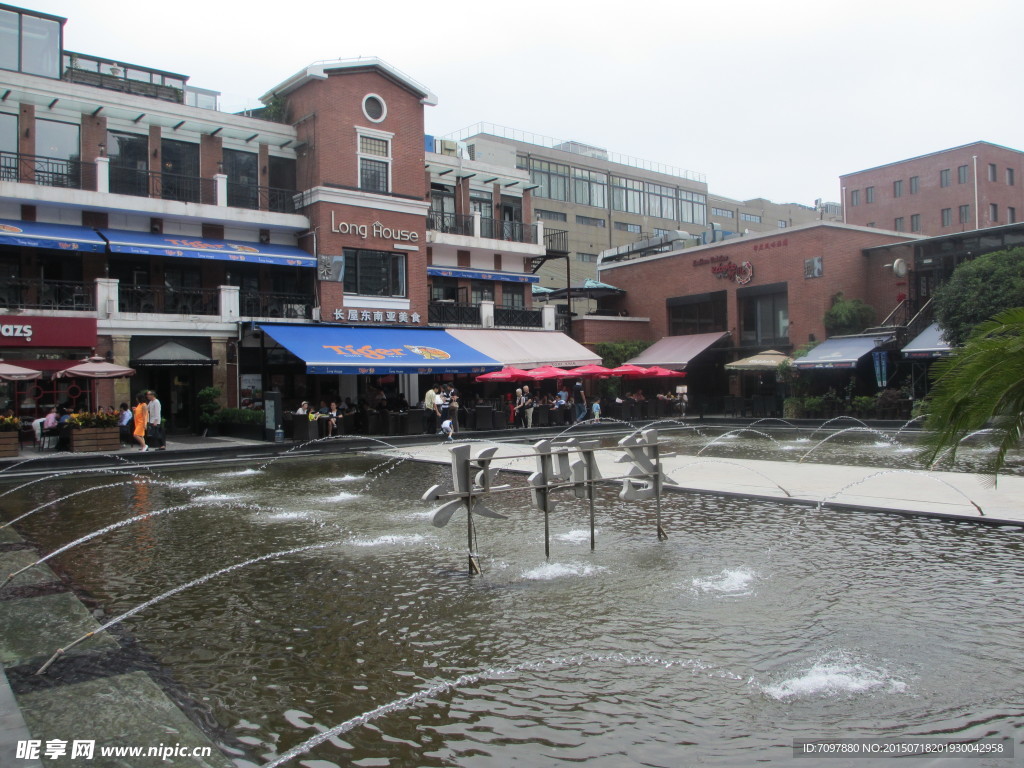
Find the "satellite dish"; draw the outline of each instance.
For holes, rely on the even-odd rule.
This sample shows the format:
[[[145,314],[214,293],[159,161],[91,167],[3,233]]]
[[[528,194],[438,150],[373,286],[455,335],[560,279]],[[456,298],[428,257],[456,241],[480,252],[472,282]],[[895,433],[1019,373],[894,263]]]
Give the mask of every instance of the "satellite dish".
[[[907,274],[907,264],[905,260],[901,258],[898,258],[894,260],[892,267],[894,275],[899,278],[904,278]]]

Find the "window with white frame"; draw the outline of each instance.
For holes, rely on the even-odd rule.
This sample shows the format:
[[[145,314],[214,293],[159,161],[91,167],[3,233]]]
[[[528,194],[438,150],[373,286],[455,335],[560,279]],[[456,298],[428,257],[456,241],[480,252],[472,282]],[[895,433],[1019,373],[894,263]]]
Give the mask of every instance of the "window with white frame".
[[[581,262],[590,263],[596,263],[598,259],[598,255],[595,253],[591,253],[577,252],[576,256],[576,260]]]
[[[391,136],[387,134],[361,131],[359,135],[359,150],[358,154],[359,168],[359,188],[368,192],[387,193],[391,191]]]

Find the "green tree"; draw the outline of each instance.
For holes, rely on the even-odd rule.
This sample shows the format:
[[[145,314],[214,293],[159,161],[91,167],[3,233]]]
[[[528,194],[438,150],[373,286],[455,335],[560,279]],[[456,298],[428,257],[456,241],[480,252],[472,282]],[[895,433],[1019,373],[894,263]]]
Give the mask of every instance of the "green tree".
[[[841,291],[833,296],[832,305],[825,313],[823,320],[828,336],[837,336],[860,333],[875,322],[876,314],[874,308],[858,299],[846,299]]]
[[[934,299],[935,316],[948,342],[955,346],[965,343],[975,327],[1006,309],[1024,306],[1024,248],[1014,248],[986,254],[957,267],[948,281],[935,290]]]
[[[608,368],[614,368],[623,364],[628,360],[638,355],[651,345],[651,341],[623,341],[598,343],[593,346],[593,351],[601,357],[601,364]],[[611,378],[598,381],[598,389],[602,395],[613,397],[621,394],[621,378]]]
[[[970,338],[948,358],[936,362],[933,366],[934,386],[929,396],[927,427],[929,431],[926,459],[930,464],[945,457],[953,461],[961,441],[968,435],[987,426],[995,432],[998,449],[991,463],[991,471],[996,477],[1004,464],[1007,451],[1020,445],[1024,428],[1024,306],[1002,312],[990,321],[981,324]]]

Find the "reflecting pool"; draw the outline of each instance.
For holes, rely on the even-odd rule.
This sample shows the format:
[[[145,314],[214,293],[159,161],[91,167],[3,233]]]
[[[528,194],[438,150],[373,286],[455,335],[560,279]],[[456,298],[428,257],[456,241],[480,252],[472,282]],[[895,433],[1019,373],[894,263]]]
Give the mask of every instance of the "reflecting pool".
[[[240,766],[263,765],[332,727],[466,674],[465,683],[405,703],[331,738],[288,763],[318,768],[334,766],[687,765],[811,764],[793,757],[793,739],[929,736],[972,740],[996,736],[1019,742],[1024,720],[1019,631],[1024,578],[1021,529],[872,514],[838,514],[776,503],[670,493],[661,509],[669,540],[656,541],[653,505],[621,503],[610,487],[597,500],[597,551],[590,551],[588,510],[568,495],[556,497],[550,560],[544,559],[543,516],[529,508],[528,494],[507,494],[491,502],[509,520],[478,520],[476,545],[484,575],[467,577],[465,516],[440,529],[431,526],[432,507],[418,496],[448,472],[440,467],[361,456],[282,458],[259,470],[226,466],[142,476],[129,485],[82,494],[26,517],[16,528],[45,554],[84,534],[134,514],[189,503],[184,509],[136,522],[68,551],[52,562],[113,616],[193,578],[253,557],[321,541],[341,544],[253,564],[160,602],[125,622],[122,639],[152,659],[154,675],[187,692],[194,711]],[[110,483],[110,477],[68,478],[3,496],[4,520],[74,491]],[[71,659],[61,659],[49,674],[67,674]],[[524,485],[522,476],[502,475],[502,481]],[[970,766],[1006,764],[971,759]],[[53,637],[54,648],[75,638]]]

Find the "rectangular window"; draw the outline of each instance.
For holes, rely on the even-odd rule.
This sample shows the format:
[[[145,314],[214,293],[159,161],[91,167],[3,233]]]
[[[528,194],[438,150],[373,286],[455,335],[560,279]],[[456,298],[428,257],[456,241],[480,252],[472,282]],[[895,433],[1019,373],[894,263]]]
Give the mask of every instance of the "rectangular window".
[[[0,152],[18,154],[18,115],[9,113],[0,113]],[[17,180],[17,163],[4,157],[2,171],[4,180]],[[14,175],[8,174],[10,170]]]
[[[904,231],[904,217],[897,217],[894,221],[894,230],[898,232]]]
[[[957,167],[958,179],[958,184],[964,184],[968,182],[969,166],[967,165],[961,165]]]
[[[530,163],[531,182],[538,186],[533,191],[533,196],[555,200],[568,201],[569,171],[569,166],[531,158]]]
[[[852,190],[850,193],[850,206],[859,206],[860,202],[860,190]]]
[[[730,210],[713,207],[711,209],[711,215],[715,217],[724,218],[734,218],[734,212]]]
[[[494,287],[494,283],[490,281],[474,280],[471,283],[471,303],[478,305],[483,301],[494,301],[495,292]]]
[[[596,207],[607,208],[607,196],[608,176],[604,173],[577,168],[573,168],[573,183],[574,199],[576,203]]]
[[[873,186],[869,186],[865,188],[865,203],[868,204],[873,203],[875,199],[875,190]]]
[[[1016,208],[1008,206],[1007,209],[1007,223],[1016,223]]]
[[[641,225],[622,222],[614,222],[614,229],[628,232],[638,234],[642,232]]]
[[[1009,186],[1015,186],[1015,170],[1012,168],[1006,168],[1006,184]]]
[[[635,180],[612,176],[611,180],[612,194],[612,210],[639,214],[643,212],[642,203],[643,183]]]
[[[670,230],[659,228],[653,228],[653,234],[655,237],[662,236],[667,236],[670,232]]]
[[[996,182],[998,178],[998,171],[996,163],[989,163],[988,166],[988,180],[991,182]]]
[[[565,213],[541,209],[536,209],[535,212],[538,217],[545,220],[563,222],[567,222],[567,216]]]
[[[785,220],[778,220],[777,223],[778,228],[786,228],[789,226],[789,222]]]
[[[965,224],[969,223],[970,215],[970,205],[960,205],[958,209],[958,223]]]
[[[941,210],[941,222],[943,227],[948,227],[952,225],[952,208],[945,208]]]
[[[505,282],[502,285],[502,306],[514,308],[525,308],[525,286],[520,284]]]
[[[950,169],[944,169],[940,171],[940,187],[947,187],[951,186],[951,173]]]
[[[727,330],[727,300],[725,291],[710,293],[668,300],[669,326],[671,335],[688,335]]]
[[[701,225],[705,225],[706,221],[706,196],[700,193],[679,190],[678,196],[679,202],[679,221],[683,223],[692,223]]]
[[[366,296],[403,297],[407,296],[406,283],[406,254],[347,248],[343,250],[344,256],[343,280],[345,293],[356,294]]]
[[[740,220],[742,221],[754,223],[761,223],[762,217],[759,215],[744,213],[741,212],[739,216]]]
[[[677,221],[676,198],[676,190],[671,187],[650,183],[646,183],[645,187],[647,202],[647,214],[653,217],[668,219]]]
[[[920,223],[921,219],[920,214],[912,214],[910,218],[911,226],[911,231],[916,233],[921,231],[921,225]]]
[[[448,302],[456,302],[459,296],[459,292],[458,279],[451,277],[431,276],[430,283],[430,301],[433,302],[443,301]]]
[[[998,205],[993,203],[989,205],[989,216],[990,222],[994,223],[998,222]]]
[[[605,219],[576,215],[576,223],[585,226],[591,226],[605,228],[607,223]]]
[[[493,196],[491,192],[476,190],[470,190],[470,208],[472,213],[480,213],[482,218],[493,218],[494,213]]]
[[[809,259],[805,259],[804,264],[804,275],[805,279],[809,279],[821,277],[823,274],[823,256],[817,256]]]
[[[909,180],[909,188],[910,194],[918,194],[920,185],[918,176],[912,176]]]
[[[741,343],[745,345],[767,345],[788,344],[789,323],[788,318],[788,298],[786,292],[772,294],[758,295],[740,298],[741,322]]]
[[[903,193],[903,180],[897,180],[893,182],[893,194],[894,198],[902,197]]]
[[[374,136],[359,134],[359,188],[366,191],[381,193],[390,193],[390,153],[391,143],[389,139]]]
[[[576,256],[576,260],[581,262],[590,263],[597,263],[598,255],[594,253],[589,253],[577,252]]]

